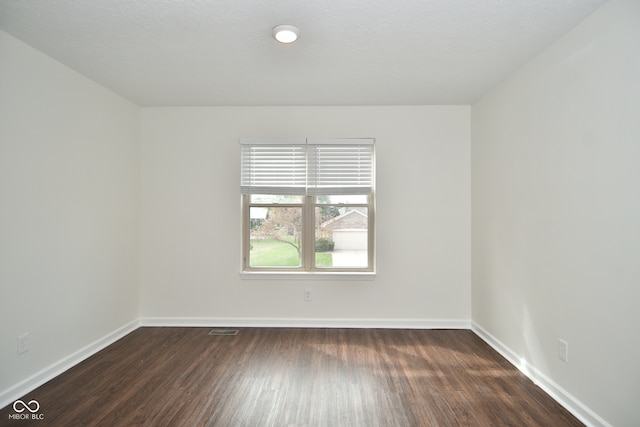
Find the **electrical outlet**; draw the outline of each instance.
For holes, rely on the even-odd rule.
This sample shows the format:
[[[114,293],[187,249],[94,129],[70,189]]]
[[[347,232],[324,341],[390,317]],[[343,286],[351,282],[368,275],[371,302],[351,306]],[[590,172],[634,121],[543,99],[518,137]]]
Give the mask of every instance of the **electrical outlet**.
[[[311,301],[312,299],[312,294],[311,289],[305,289],[304,292],[304,300],[307,301]]]
[[[561,360],[568,363],[568,343],[560,339],[558,339],[558,355]]]
[[[26,333],[22,335],[17,337],[17,354],[20,355],[28,351],[29,350],[28,341],[28,333]]]

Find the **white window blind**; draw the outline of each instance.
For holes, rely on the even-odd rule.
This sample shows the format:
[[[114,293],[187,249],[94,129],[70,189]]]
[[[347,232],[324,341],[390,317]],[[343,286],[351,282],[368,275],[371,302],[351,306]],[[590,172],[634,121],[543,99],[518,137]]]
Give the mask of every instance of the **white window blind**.
[[[306,195],[307,170],[306,163],[306,139],[290,140],[242,139],[241,170],[241,194],[271,194]]]
[[[242,149],[241,182],[241,193],[246,194],[334,195],[342,194],[355,195],[370,194],[373,187],[373,139],[311,139],[281,140],[241,139]]]
[[[307,194],[314,195],[366,195],[371,194],[373,183],[373,139],[329,139],[323,140],[309,139],[307,152],[308,162]]]

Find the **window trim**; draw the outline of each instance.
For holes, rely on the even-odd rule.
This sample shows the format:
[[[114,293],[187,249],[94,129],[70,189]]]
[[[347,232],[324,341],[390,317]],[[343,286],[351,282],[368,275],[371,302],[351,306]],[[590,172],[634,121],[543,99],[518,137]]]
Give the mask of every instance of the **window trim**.
[[[373,281],[376,277],[376,271],[348,272],[308,272],[294,271],[290,272],[276,271],[241,271],[239,274],[241,279],[246,280],[327,280],[356,281]]]
[[[334,206],[361,206],[367,208],[367,267],[315,267],[315,239],[316,235],[315,224],[315,207],[327,204],[317,202],[317,197],[323,194],[309,191],[302,198],[302,240],[301,263],[300,267],[250,267],[251,230],[250,209],[259,205],[265,207],[279,205],[266,203],[251,203],[251,193],[247,194],[244,189],[241,195],[242,224],[241,229],[242,234],[241,245],[241,279],[311,279],[372,280],[376,273],[375,188],[375,140],[371,138],[313,139],[293,138],[283,139],[261,138],[242,138],[239,142],[243,145],[286,145],[291,144],[295,145],[304,144],[308,147],[327,144],[334,145],[371,145],[370,158],[371,163],[370,176],[370,190],[367,194],[368,203],[358,203],[328,204]],[[300,207],[299,203],[292,204],[282,203],[282,207],[291,206]]]

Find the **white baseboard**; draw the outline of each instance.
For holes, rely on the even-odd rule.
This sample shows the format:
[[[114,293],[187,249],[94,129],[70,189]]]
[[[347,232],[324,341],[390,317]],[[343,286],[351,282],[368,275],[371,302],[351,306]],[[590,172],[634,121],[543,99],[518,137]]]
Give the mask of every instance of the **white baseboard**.
[[[147,317],[140,319],[140,326],[189,327],[288,327],[313,328],[377,328],[400,329],[470,329],[471,324],[470,320],[464,319],[320,319],[298,318],[230,318],[226,317],[218,318],[176,317]]]
[[[0,408],[4,407],[71,368],[96,353],[133,331],[139,327],[139,321],[135,320],[108,334],[79,350],[58,361],[46,368],[29,377],[23,381],[5,390],[0,393]]]
[[[488,332],[475,322],[471,322],[471,330],[505,358],[561,405],[587,426],[596,427],[612,427],[612,425],[599,416],[577,399],[532,365]]]

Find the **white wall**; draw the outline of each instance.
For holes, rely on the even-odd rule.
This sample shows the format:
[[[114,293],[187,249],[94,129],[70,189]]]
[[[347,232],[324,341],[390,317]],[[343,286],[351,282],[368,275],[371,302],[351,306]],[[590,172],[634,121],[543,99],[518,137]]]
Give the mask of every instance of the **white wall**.
[[[49,368],[68,356],[138,318],[138,146],[139,108],[10,36],[0,30],[0,399],[7,389]],[[16,337],[28,332],[30,351],[18,357]]]
[[[473,320],[529,364],[610,423],[617,426],[640,426],[640,344],[638,328],[640,321],[640,83],[640,2],[613,0],[606,5],[472,107],[472,246]],[[556,354],[558,337],[569,343],[569,363],[561,362]]]
[[[444,319],[450,324],[468,325],[470,317],[470,263],[469,106],[435,107],[235,107],[143,108],[141,114],[141,313],[143,320],[188,318],[185,322],[193,324],[195,318],[220,319],[246,324],[247,319],[258,319],[255,324],[274,324],[281,318],[296,324],[308,324],[309,320],[319,319],[318,324],[329,324],[337,319],[346,319],[349,325],[367,320],[380,320],[387,324],[403,319],[421,322]],[[377,139],[377,278],[370,282],[339,281],[261,280],[240,280],[240,246],[239,141],[240,137],[372,137]],[[313,290],[313,302],[302,301],[305,287]]]

